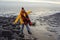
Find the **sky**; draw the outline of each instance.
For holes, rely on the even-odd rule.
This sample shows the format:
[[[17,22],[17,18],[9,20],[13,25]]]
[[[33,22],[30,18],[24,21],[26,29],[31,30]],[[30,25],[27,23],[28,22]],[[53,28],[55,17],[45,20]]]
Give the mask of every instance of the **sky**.
[[[1,1],[18,1],[29,2],[37,2],[40,1],[38,2],[43,1],[51,1],[56,2],[60,2],[60,0],[0,0]]]
[[[31,2],[42,1],[49,1],[60,2],[60,0],[0,0],[1,1],[20,1]]]
[[[60,1],[60,0],[18,0],[21,1]],[[0,0],[1,1],[19,1],[17,0]]]
[[[47,3],[58,4],[60,4],[60,0],[0,0],[1,1],[14,1],[25,2],[36,2]]]

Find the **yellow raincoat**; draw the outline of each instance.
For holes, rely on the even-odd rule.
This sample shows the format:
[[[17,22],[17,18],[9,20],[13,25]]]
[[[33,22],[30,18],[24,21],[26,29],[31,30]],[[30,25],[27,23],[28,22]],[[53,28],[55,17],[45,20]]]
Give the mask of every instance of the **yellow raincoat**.
[[[20,12],[16,19],[13,23],[14,24],[15,24],[19,21],[17,20],[20,20],[20,24],[23,24],[24,23],[22,19],[20,14],[22,13]],[[30,14],[31,12],[32,11],[27,11],[27,14]],[[25,16],[25,15],[24,14],[24,16]]]

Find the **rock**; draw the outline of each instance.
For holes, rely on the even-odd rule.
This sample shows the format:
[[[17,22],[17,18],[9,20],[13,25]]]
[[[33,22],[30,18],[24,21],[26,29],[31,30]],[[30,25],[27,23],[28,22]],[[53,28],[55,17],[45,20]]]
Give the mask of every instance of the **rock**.
[[[11,40],[12,38],[13,32],[12,32],[9,30],[3,30],[2,33],[2,37],[6,37],[4,38],[8,37],[8,40]]]
[[[14,21],[16,17],[11,18],[13,17],[0,17],[0,39],[3,40],[26,40],[21,38],[25,37],[22,35],[20,35],[20,23],[18,22],[17,24],[13,24],[13,20]],[[33,26],[35,26],[35,23],[33,23]]]

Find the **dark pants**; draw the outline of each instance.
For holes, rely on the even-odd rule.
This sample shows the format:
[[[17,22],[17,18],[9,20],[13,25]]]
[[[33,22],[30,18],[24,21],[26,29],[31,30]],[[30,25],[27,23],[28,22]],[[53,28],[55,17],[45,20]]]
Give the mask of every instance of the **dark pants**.
[[[32,34],[28,25],[27,23],[26,27],[29,34]],[[21,31],[22,35],[23,34],[24,24],[22,24]]]

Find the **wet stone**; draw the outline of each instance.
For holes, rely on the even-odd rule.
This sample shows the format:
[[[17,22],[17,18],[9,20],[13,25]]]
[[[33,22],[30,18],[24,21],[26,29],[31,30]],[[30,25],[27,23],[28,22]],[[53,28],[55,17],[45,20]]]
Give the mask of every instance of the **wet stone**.
[[[20,23],[18,22],[17,24],[13,24],[14,19],[15,21],[16,15],[15,17],[11,18],[13,17],[0,17],[0,40],[26,40],[24,39],[23,39],[23,35],[20,35]],[[35,23],[33,23],[33,26],[35,26]],[[22,36],[22,37],[21,38],[21,36]]]

